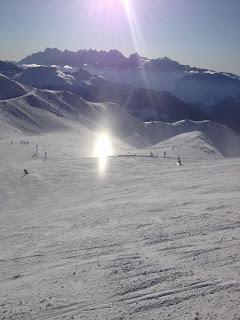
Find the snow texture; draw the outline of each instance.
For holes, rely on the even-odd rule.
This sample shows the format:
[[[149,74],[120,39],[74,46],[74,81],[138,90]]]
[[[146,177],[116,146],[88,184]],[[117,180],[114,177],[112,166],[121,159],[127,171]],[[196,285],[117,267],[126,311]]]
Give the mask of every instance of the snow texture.
[[[0,141],[1,166],[0,205],[1,248],[0,253],[0,319],[157,319],[199,319],[238,320],[240,315],[239,299],[240,295],[239,256],[240,241],[239,232],[239,159],[209,159],[207,152],[205,160],[191,157],[195,150],[186,146],[187,155],[182,154],[183,167],[176,166],[176,157],[167,153],[167,157],[133,156],[133,151],[126,157],[108,157],[103,171],[99,172],[99,159],[83,157],[83,149],[89,146],[88,134],[83,132],[78,135],[64,132],[59,134],[50,133],[39,136],[17,136],[11,140]],[[191,136],[169,139],[164,146],[203,138],[194,132]],[[22,178],[24,167],[31,173]],[[30,144],[18,144],[27,140]],[[35,155],[36,145],[40,147]]]

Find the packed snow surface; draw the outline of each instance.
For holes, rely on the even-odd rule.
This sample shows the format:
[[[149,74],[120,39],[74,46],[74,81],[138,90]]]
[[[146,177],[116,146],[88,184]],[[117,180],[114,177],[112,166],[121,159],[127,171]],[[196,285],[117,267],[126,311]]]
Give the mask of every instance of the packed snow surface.
[[[80,135],[62,132],[29,137],[15,134],[14,138],[0,141],[0,308],[0,319],[48,320],[71,319],[155,319],[196,319],[238,320],[240,313],[240,276],[239,159],[209,158],[209,153],[200,153],[207,156],[200,160],[193,156],[195,150],[192,145],[205,146],[202,134],[197,132],[168,140],[162,147],[176,147],[176,153],[166,158],[147,156],[149,149],[143,154],[130,149],[126,156],[97,158],[85,157],[82,149],[94,140],[85,140],[83,131]],[[182,149],[182,166],[176,166],[176,156],[183,141],[187,141],[186,149]],[[23,176],[23,168],[29,171],[29,175]],[[124,148],[115,151],[119,154],[126,152]]]

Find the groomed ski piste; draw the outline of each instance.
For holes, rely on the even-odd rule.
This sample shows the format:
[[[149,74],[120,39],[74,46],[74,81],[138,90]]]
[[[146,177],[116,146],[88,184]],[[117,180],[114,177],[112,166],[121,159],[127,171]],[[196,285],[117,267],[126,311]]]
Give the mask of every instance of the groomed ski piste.
[[[240,178],[239,163],[240,147],[238,135],[226,127],[210,122],[194,122],[184,121],[173,124],[155,123],[142,123],[114,104],[97,104],[89,103],[71,93],[23,88],[15,94],[15,81],[8,96],[4,91],[0,103],[0,320],[23,320],[96,319],[100,320],[147,319],[194,319],[239,320],[240,312],[240,223],[239,212]],[[181,158],[182,166],[177,165],[177,156]],[[109,124],[113,125],[108,131],[103,129]]]
[[[168,140],[153,148],[138,150],[116,143],[112,157],[88,157],[86,150],[95,143],[86,134],[64,133],[27,136],[13,135],[11,139],[3,139],[0,143],[1,164],[0,205],[1,250],[0,255],[0,319],[180,319],[239,319],[240,311],[239,299],[240,295],[239,258],[240,239],[239,200],[239,158],[227,159],[214,152],[203,152],[199,133],[193,133]],[[176,154],[180,154],[183,164],[180,168],[176,165]],[[150,157],[149,151],[158,152],[158,156]],[[161,150],[167,150],[166,159],[160,154]],[[23,168],[28,170],[29,174],[23,177]],[[188,139],[193,144],[182,143]]]

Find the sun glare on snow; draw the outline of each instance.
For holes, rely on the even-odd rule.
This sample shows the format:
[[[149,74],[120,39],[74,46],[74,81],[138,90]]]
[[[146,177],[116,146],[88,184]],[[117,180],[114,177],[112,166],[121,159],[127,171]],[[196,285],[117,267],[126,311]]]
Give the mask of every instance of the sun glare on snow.
[[[101,133],[97,139],[95,147],[95,156],[99,158],[103,158],[109,156],[111,156],[113,153],[112,144],[111,139],[107,133]]]
[[[94,156],[98,158],[98,166],[100,175],[104,174],[105,172],[108,160],[108,157],[113,155],[112,141],[111,140],[110,136],[106,133],[100,133],[96,141],[95,147]]]

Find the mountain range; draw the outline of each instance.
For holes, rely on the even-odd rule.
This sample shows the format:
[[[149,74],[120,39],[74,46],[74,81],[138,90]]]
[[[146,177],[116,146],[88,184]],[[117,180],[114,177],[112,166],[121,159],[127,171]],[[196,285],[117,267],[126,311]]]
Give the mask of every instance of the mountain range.
[[[168,58],[158,59],[148,59],[135,54],[127,58],[115,49],[109,52],[89,50],[81,50],[75,53],[66,50],[48,49],[43,52],[34,54],[17,63],[0,61],[0,120],[5,132],[14,132],[18,130],[31,134],[35,134],[54,131],[68,130],[78,124],[94,131],[106,128],[118,139],[135,148],[140,148],[158,144],[165,140],[184,133],[197,132],[197,139],[199,140],[198,132],[206,136],[222,155],[229,156],[238,155],[238,149],[240,144],[239,135],[231,130],[240,131],[240,111],[239,76],[227,73],[217,73],[209,70],[194,68],[179,63]],[[214,93],[208,96],[204,88],[211,91],[213,86],[220,94],[215,96],[215,104],[210,105],[191,98],[205,95],[211,100]],[[192,95],[181,99],[175,91],[169,89],[186,86],[185,94],[190,91]]]
[[[39,69],[30,68],[23,70],[18,79],[21,82],[41,88],[64,89],[74,92],[91,101],[110,101],[115,102],[125,107],[134,115],[145,121],[156,120],[172,122],[185,119],[198,120],[208,119],[217,121],[230,127],[236,131],[240,131],[240,76],[231,73],[221,72],[183,65],[166,57],[155,59],[149,59],[136,53],[126,57],[120,52],[116,50],[105,51],[87,50],[80,50],[74,53],[68,50],[62,51],[55,49],[48,48],[44,51],[32,54],[18,62],[19,66],[25,65],[39,67]],[[14,66],[12,72],[16,71]]]
[[[41,89],[28,85],[23,84],[4,75],[0,75],[0,138],[10,138],[16,134],[33,135],[38,135],[50,133],[75,132],[76,136],[81,135],[92,141],[94,136],[99,132],[106,131],[110,134],[117,145],[123,148],[135,148],[139,149],[150,147],[156,149],[158,144],[170,138],[186,133],[187,135],[178,139],[184,144],[184,138],[189,146],[189,136],[201,147],[201,153],[210,156],[219,154],[223,156],[240,156],[240,136],[229,128],[209,120],[201,121],[183,120],[171,123],[156,121],[145,122],[133,115],[124,107],[112,102],[91,102],[84,99],[78,94],[65,90],[57,90]],[[22,76],[22,71],[21,73],[14,76]],[[217,149],[217,153],[212,151]]]
[[[240,76],[229,73],[221,72],[183,65],[166,57],[154,59],[150,59],[143,57],[136,53],[126,57],[120,52],[116,50],[110,50],[109,52],[92,50],[80,50],[76,52],[72,52],[68,50],[62,51],[55,49],[48,48],[42,52],[35,53],[19,61],[20,64],[34,64],[50,66],[54,65],[61,66],[68,66],[78,68],[80,67],[94,75],[102,76],[107,79],[115,82],[128,84],[138,88],[145,88],[160,91],[167,91],[188,103],[200,104],[205,107],[214,105],[223,99],[230,96],[236,98],[240,98]]]

